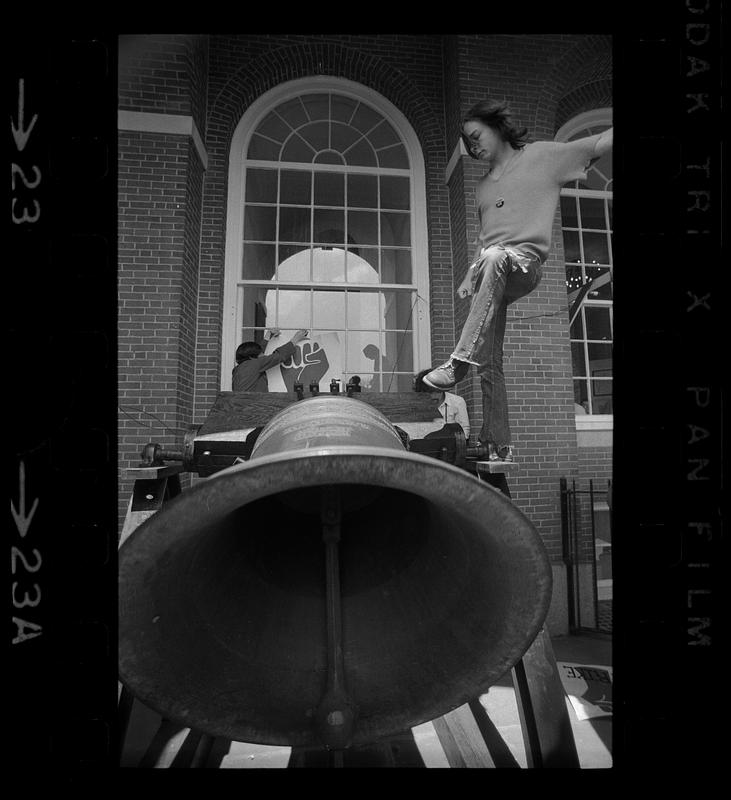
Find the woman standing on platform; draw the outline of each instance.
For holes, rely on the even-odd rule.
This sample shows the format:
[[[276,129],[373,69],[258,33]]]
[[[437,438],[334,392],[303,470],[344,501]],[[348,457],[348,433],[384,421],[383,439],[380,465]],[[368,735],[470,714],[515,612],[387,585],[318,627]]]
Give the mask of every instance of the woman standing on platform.
[[[483,425],[478,438],[488,449],[490,460],[513,460],[503,365],[503,345],[508,305],[533,291],[542,279],[542,268],[550,248],[552,227],[561,186],[569,181],[586,178],[586,168],[612,148],[612,129],[567,143],[545,141],[527,142],[527,129],[514,126],[505,103],[485,101],[473,106],[464,119],[461,135],[470,156],[485,163],[487,171],[478,184],[476,194],[480,225],[475,257],[456,293],[461,300],[472,296],[470,310],[459,340],[449,360],[424,376],[423,382],[435,390],[448,391],[467,376],[471,364],[480,376],[483,399]]]

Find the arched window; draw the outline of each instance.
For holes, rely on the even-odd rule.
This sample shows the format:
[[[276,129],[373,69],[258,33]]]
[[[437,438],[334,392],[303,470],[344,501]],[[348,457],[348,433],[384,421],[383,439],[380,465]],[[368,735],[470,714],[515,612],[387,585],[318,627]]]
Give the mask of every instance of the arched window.
[[[363,391],[410,391],[413,374],[420,363],[429,363],[428,282],[423,157],[416,137],[406,119],[387,100],[350,81],[327,78],[311,78],[285,83],[260,98],[244,115],[233,137],[229,172],[222,389],[229,389],[234,350],[241,341],[255,341],[270,349],[289,340],[296,329],[307,328],[311,335],[288,364],[269,373],[269,391],[291,391],[294,380],[329,382],[334,378],[344,383],[358,374]],[[281,335],[269,343],[268,331],[279,328]],[[304,373],[306,365],[321,365]]]
[[[561,213],[566,270],[566,282],[570,313],[570,332],[573,368],[576,414],[599,416],[612,414],[612,353],[613,331],[612,286],[613,263],[612,246],[612,155],[610,151],[590,167],[585,181],[576,181],[561,190]],[[612,125],[611,109],[600,109],[579,115],[562,127],[556,135],[556,141],[569,141],[602,132]]]

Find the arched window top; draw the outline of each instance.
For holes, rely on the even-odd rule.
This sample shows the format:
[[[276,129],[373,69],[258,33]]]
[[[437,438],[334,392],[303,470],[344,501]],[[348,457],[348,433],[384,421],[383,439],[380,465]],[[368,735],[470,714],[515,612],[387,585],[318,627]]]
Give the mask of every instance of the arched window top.
[[[248,160],[314,164],[329,164],[359,167],[405,169],[410,167],[407,149],[393,125],[377,110],[360,99],[332,91],[306,93],[282,102],[268,113],[257,126],[250,139],[247,154]]]

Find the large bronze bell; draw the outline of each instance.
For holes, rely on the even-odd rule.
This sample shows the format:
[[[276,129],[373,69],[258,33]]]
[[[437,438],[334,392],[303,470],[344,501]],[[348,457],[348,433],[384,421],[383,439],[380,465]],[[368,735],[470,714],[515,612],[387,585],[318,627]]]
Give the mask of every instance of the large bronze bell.
[[[200,731],[238,741],[276,745],[342,747],[367,743],[439,717],[484,692],[523,656],[545,621],[551,594],[551,572],[545,548],[531,523],[504,495],[464,471],[435,459],[408,452],[394,426],[379,412],[360,400],[324,394],[294,403],[273,417],[261,432],[249,460],[193,485],[140,526],[122,545],[119,555],[119,647],[121,680],[141,701],[167,718]]]

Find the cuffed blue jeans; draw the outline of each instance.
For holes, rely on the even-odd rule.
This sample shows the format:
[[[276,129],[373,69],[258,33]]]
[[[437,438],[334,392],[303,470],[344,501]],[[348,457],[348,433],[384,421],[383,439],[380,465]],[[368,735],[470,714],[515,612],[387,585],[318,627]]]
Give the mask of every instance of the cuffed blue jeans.
[[[542,273],[541,263],[534,257],[500,245],[494,245],[483,249],[473,271],[473,294],[469,313],[452,358],[475,365],[480,378],[483,400],[483,424],[478,438],[481,443],[501,447],[512,444],[508,415],[508,405],[503,366],[503,346],[508,305],[533,291],[540,281]]]

